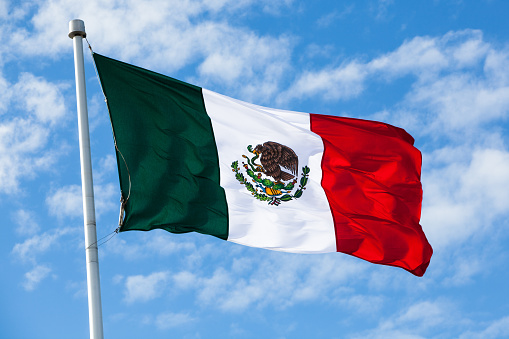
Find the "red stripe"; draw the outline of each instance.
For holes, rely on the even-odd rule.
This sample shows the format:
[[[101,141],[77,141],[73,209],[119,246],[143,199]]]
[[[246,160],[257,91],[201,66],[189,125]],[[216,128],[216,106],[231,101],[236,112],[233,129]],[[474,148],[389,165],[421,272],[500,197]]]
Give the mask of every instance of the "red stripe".
[[[324,155],[322,161],[323,176],[322,183],[332,211],[335,226],[337,250],[375,263],[400,267],[405,269],[418,276],[422,276],[426,270],[432,254],[432,249],[425,236],[419,223],[421,210],[422,190],[420,181],[421,153],[413,145],[414,139],[402,129],[384,123],[348,118],[311,114],[311,130],[322,138],[324,145]]]

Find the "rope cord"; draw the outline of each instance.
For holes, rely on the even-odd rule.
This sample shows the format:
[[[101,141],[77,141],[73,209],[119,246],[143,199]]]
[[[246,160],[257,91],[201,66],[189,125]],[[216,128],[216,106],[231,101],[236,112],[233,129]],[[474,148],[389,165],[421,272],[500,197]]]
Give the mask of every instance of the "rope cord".
[[[119,228],[116,229],[117,234],[119,229],[123,224],[124,209],[126,204],[130,197],[131,191],[131,177],[129,169],[126,161],[122,153],[118,148],[116,138],[111,120],[110,118],[110,124],[114,141],[114,145],[116,150],[122,159],[126,168],[128,176],[129,188],[128,193],[126,198],[124,200],[124,195],[121,187],[121,196],[120,203],[121,201],[119,220]],[[107,98],[103,88],[93,56],[94,53],[91,46],[86,37],[85,38],[87,43],[91,54],[95,72],[102,92],[104,97],[104,101],[106,102],[107,108],[110,115],[111,116],[110,110]]]
[[[103,245],[109,241],[116,235],[119,233],[120,226],[119,226],[112,232],[101,238],[87,247],[86,249],[88,249],[94,246],[95,245],[98,247]],[[109,238],[101,243],[98,243],[107,237],[109,237]]]

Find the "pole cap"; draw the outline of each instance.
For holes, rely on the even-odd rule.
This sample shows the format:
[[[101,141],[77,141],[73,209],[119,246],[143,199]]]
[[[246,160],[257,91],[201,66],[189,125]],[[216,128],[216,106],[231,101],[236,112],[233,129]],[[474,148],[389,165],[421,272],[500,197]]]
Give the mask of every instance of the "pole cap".
[[[72,39],[76,36],[80,36],[84,39],[86,37],[85,26],[84,22],[82,20],[78,19],[74,19],[69,22],[69,32],[68,36]]]

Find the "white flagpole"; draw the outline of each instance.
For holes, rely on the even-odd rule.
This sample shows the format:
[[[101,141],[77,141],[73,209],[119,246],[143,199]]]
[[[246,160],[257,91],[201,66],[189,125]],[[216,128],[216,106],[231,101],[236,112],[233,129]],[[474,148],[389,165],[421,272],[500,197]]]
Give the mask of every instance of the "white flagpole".
[[[103,328],[99,272],[96,227],[92,172],[87,105],[83,50],[82,40],[86,37],[85,26],[82,20],[76,19],[69,22],[69,37],[73,39],[75,71],[77,103],[79,136],[81,171],[82,188],[84,219],[85,242],[89,313],[89,317],[90,339],[103,339]]]

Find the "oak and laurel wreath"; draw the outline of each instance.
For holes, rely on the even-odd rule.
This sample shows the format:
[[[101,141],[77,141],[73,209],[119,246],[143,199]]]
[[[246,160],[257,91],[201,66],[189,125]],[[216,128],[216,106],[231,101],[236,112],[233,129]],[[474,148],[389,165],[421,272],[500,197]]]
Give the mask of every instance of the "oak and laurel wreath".
[[[251,159],[244,155],[242,157],[246,158],[248,163],[243,165],[246,170],[246,174],[251,178],[251,182],[246,177],[240,171],[239,162],[237,161],[232,162],[231,168],[240,184],[245,185],[246,189],[257,199],[261,201],[268,201],[269,204],[278,206],[280,203],[300,198],[307,186],[310,169],[308,166],[302,167],[302,172],[299,185],[295,194],[290,194],[290,191],[294,189],[296,180],[286,184],[279,182],[277,183],[267,178],[262,179],[259,173],[257,176],[256,172],[260,173],[261,170],[259,165],[254,164],[254,160],[259,157],[257,156]],[[258,192],[254,185],[250,182],[261,185],[267,189],[278,190],[286,190],[287,192],[280,197],[271,196]],[[252,146],[250,145],[246,148],[252,153]]]

